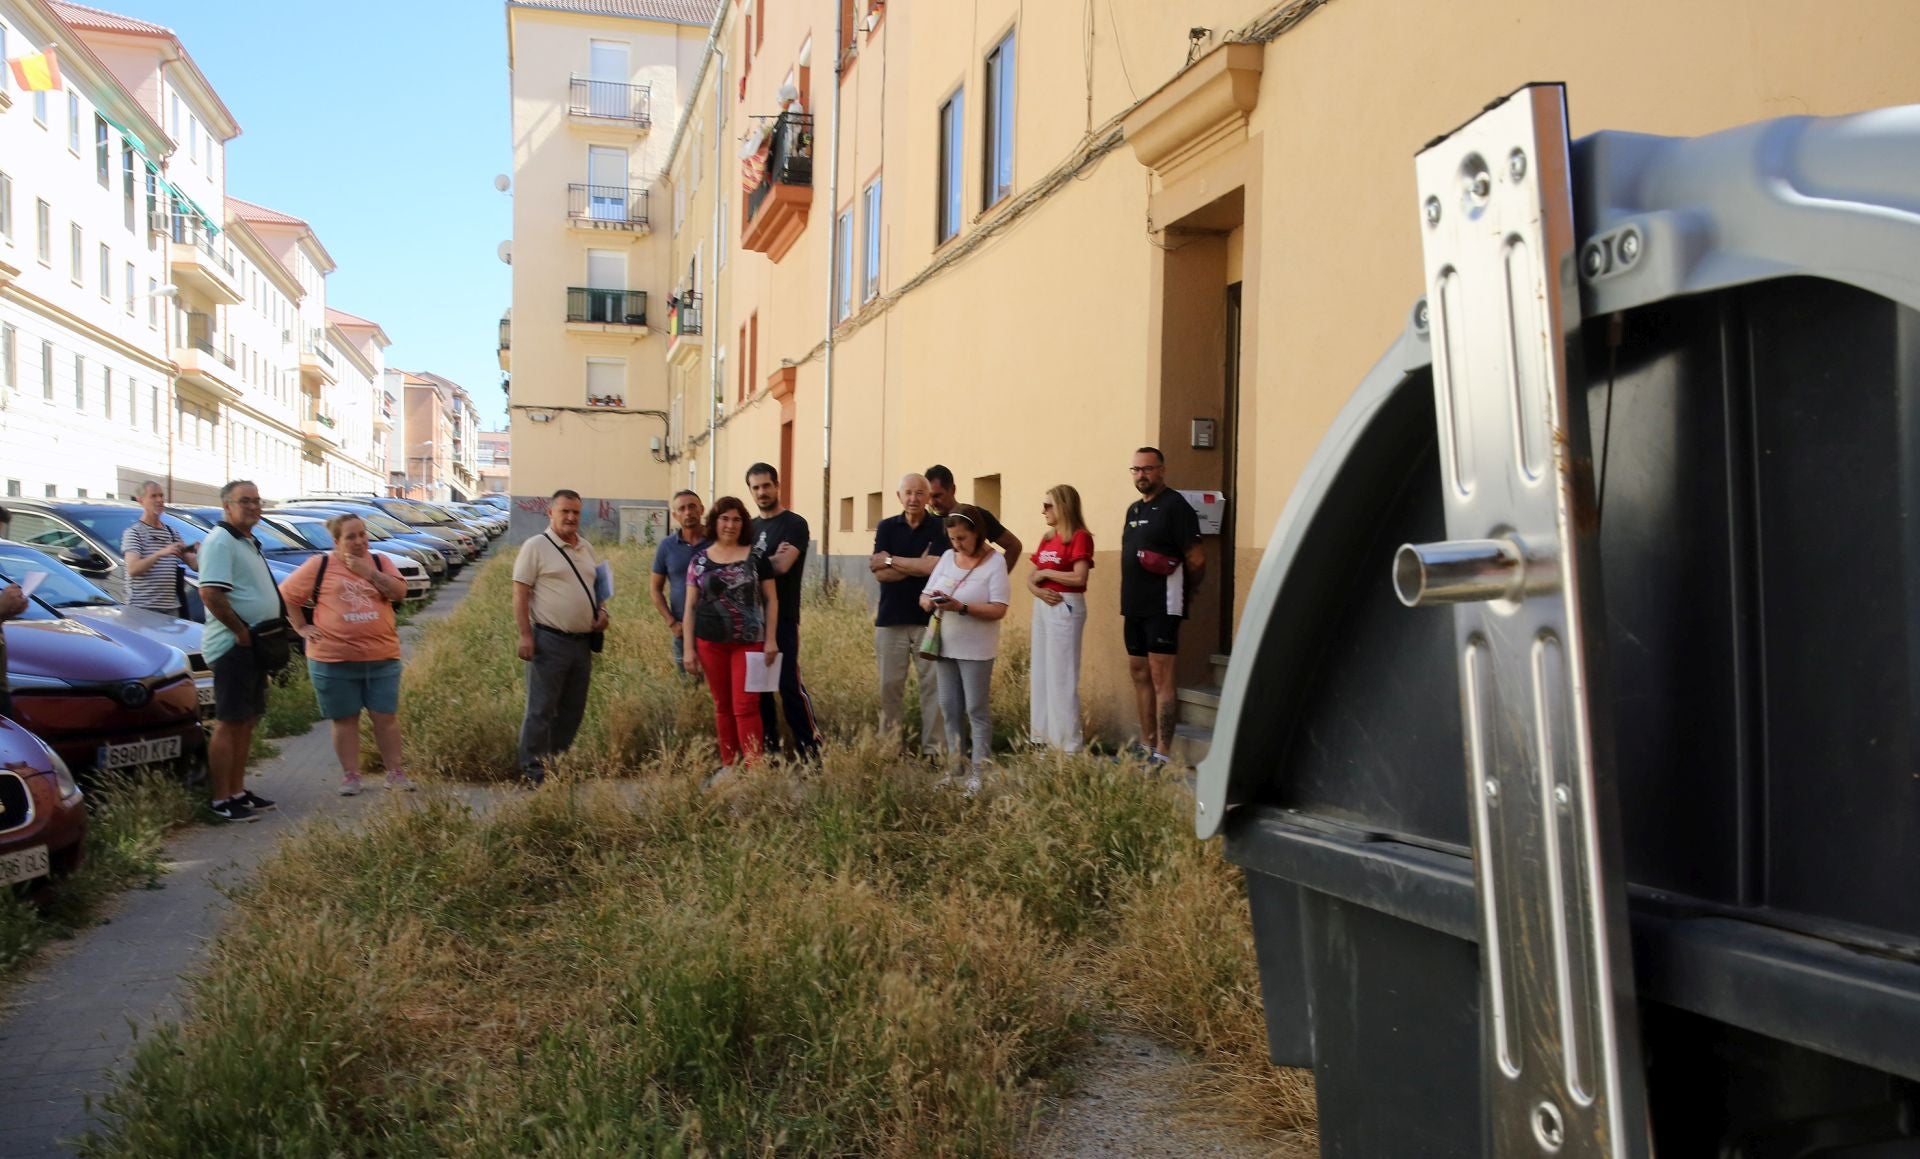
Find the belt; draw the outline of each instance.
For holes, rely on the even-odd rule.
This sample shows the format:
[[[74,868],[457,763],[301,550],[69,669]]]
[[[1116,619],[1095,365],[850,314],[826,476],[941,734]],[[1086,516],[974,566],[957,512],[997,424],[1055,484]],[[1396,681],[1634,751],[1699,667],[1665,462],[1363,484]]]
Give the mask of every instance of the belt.
[[[568,632],[542,624],[537,623],[533,626],[538,631],[569,639],[582,640],[591,639],[592,633],[584,633]]]

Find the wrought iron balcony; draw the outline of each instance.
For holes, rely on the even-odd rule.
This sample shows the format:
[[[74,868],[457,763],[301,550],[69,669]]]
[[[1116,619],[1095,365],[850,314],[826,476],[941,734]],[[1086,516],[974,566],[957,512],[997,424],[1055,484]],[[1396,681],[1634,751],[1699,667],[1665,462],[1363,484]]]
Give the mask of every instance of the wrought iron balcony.
[[[210,355],[229,370],[235,369],[236,364],[235,359],[229,354],[216,348],[209,339],[201,337],[194,337],[189,340],[189,346],[198,351]]]
[[[236,274],[232,259],[221,252],[214,244],[212,232],[198,217],[184,214],[174,214],[171,219],[170,237],[172,241],[200,250],[203,256],[195,259],[209,262],[216,266],[230,278]]]
[[[768,130],[769,140],[755,159],[764,156],[764,165],[757,183],[749,193],[746,205],[746,215],[751,221],[776,185],[811,187],[813,148],[813,119],[811,115],[789,111],[774,117]]]
[[[701,315],[702,299],[700,294],[691,290],[678,292],[670,302],[668,333],[673,336],[686,335],[699,335],[703,332]]]
[[[593,185],[589,184],[569,184],[568,189],[568,216],[572,222],[604,228],[640,229],[648,226],[648,191],[643,188]]]
[[[639,128],[650,127],[650,86],[600,80],[573,75],[570,79],[568,113],[573,116],[625,122]]]
[[[498,349],[505,351],[511,349],[510,341],[511,321],[509,317],[504,316],[499,320],[498,333]]]
[[[570,323],[594,323],[641,327],[646,326],[646,292],[637,290],[617,290],[575,287],[569,287],[567,291],[567,306],[566,321]]]

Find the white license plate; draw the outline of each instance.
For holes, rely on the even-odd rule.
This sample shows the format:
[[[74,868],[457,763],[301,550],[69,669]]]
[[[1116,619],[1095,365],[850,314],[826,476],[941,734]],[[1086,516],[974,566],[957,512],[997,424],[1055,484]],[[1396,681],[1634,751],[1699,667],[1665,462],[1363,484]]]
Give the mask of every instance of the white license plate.
[[[211,684],[196,686],[198,706],[205,707],[215,703],[215,689]]]
[[[104,771],[170,760],[180,757],[181,739],[177,736],[101,746],[96,766]]]
[[[0,884],[9,885],[45,876],[51,872],[47,847],[42,845],[0,854]]]

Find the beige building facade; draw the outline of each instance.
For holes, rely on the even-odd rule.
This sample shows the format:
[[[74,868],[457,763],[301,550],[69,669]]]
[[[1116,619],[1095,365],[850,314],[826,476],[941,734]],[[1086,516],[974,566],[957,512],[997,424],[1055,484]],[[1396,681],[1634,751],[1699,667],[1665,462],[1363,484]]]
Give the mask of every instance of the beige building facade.
[[[1576,135],[1604,128],[1687,136],[1785,114],[1834,114],[1920,101],[1920,84],[1909,67],[1920,30],[1903,0],[1852,0],[1817,10],[1779,0],[1630,1],[1600,8],[1483,0],[1443,8],[1400,0],[1074,5],[728,0],[712,10],[711,49],[688,67],[687,110],[652,196],[679,207],[653,287],[684,302],[696,292],[700,334],[648,347],[667,390],[669,478],[661,479],[629,432],[578,428],[568,441],[573,460],[626,458],[633,479],[616,490],[664,496],[670,484],[739,495],[749,463],[773,461],[835,570],[858,578],[900,473],[943,462],[959,477],[961,498],[990,505],[1029,546],[1041,537],[1040,496],[1056,482],[1078,487],[1100,549],[1091,591],[1083,702],[1095,728],[1118,741],[1134,729],[1117,613],[1119,541],[1134,447],[1161,446],[1174,488],[1219,493],[1225,513],[1179,663],[1184,682],[1204,684],[1211,654],[1226,652],[1268,537],[1314,447],[1355,385],[1402,332],[1422,288],[1412,157],[1423,144],[1525,82],[1565,80]],[[524,450],[515,493],[542,479]],[[516,405],[528,367],[516,333]],[[528,317],[516,267],[515,328]]]

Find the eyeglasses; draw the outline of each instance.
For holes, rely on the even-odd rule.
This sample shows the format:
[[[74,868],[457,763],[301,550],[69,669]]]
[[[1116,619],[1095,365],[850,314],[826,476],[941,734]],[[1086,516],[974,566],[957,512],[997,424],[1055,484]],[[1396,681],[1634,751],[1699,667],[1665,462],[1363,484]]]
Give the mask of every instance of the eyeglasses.
[[[228,501],[243,506],[262,506],[262,500],[256,497],[252,498],[237,498]]]
[[[1163,470],[1163,465],[1153,465],[1149,466],[1129,466],[1130,473],[1138,475],[1148,473],[1155,471]]]
[[[1054,505],[1052,502],[1044,501],[1041,506],[1043,510],[1054,510]]]

